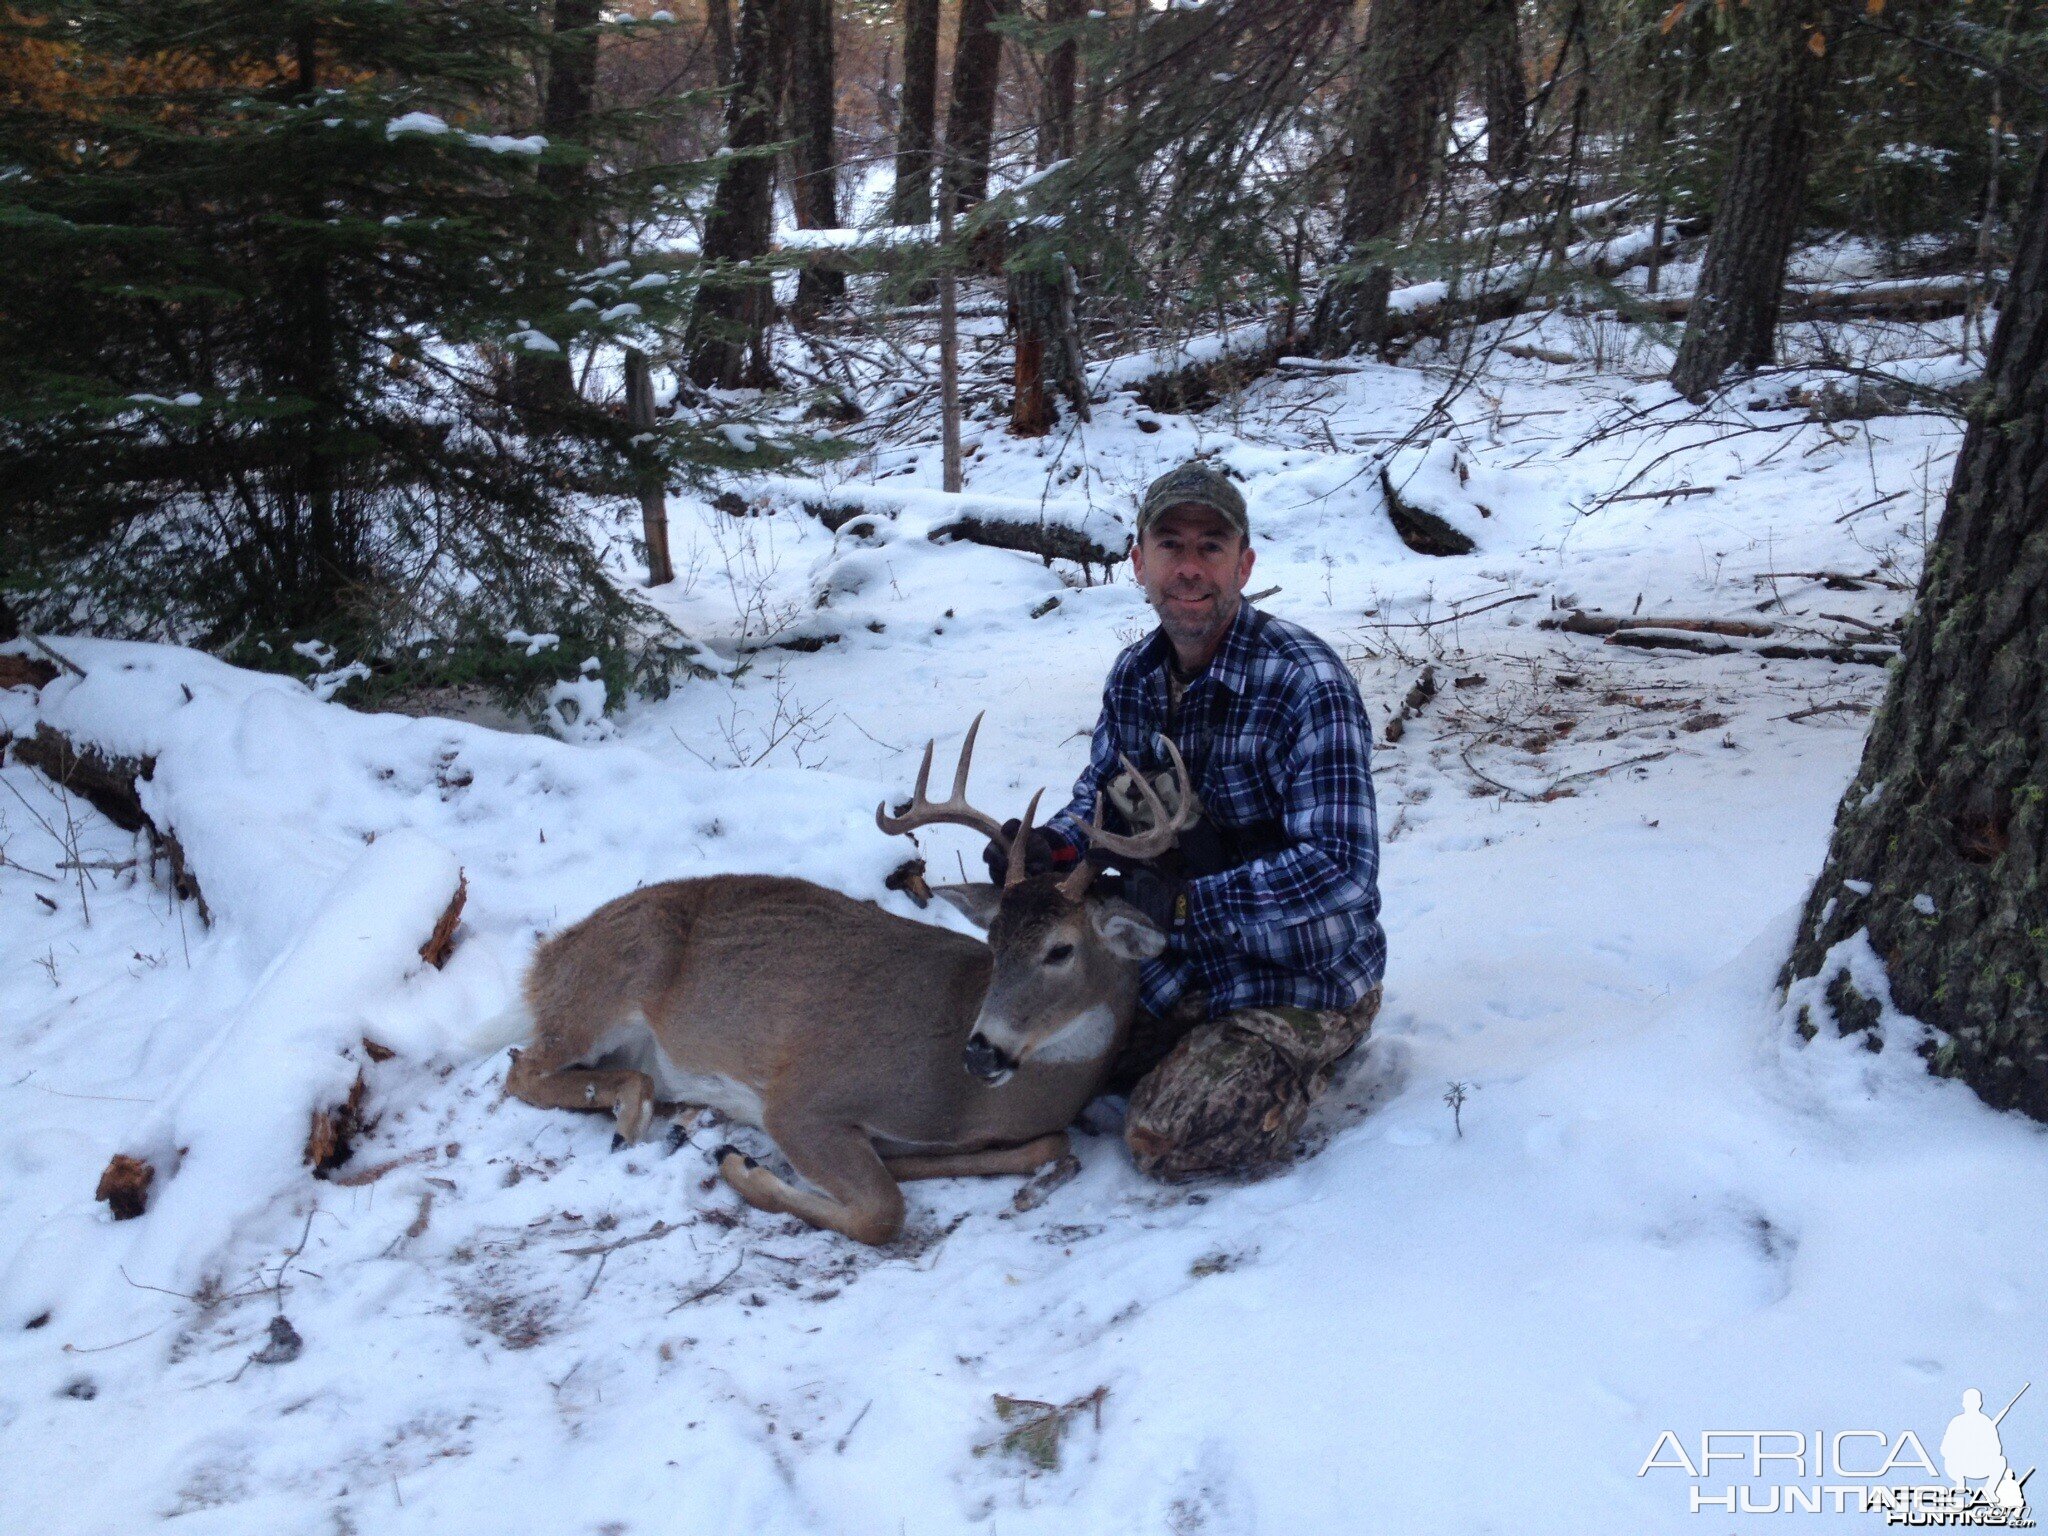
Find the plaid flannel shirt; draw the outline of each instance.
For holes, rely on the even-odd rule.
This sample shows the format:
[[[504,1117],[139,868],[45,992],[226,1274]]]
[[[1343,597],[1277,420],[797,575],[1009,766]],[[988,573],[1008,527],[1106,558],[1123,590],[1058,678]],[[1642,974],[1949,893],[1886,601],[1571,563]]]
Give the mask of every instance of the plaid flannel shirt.
[[[1206,813],[1225,828],[1278,822],[1289,845],[1279,853],[1189,881],[1186,920],[1176,924],[1166,952],[1144,965],[1140,1004],[1158,1015],[1193,985],[1206,990],[1211,1017],[1252,1005],[1348,1009],[1382,978],[1386,945],[1379,919],[1376,807],[1370,773],[1370,725],[1356,681],[1333,650],[1313,633],[1245,605],[1240,608],[1208,668],[1188,683],[1177,706],[1169,708],[1169,643],[1162,629],[1124,650],[1110,671],[1087,765],[1068,804],[1044,827],[1061,863],[1076,857],[1101,786],[1118,774],[1120,751],[1149,776],[1172,766],[1157,738],[1163,731],[1182,752]]]

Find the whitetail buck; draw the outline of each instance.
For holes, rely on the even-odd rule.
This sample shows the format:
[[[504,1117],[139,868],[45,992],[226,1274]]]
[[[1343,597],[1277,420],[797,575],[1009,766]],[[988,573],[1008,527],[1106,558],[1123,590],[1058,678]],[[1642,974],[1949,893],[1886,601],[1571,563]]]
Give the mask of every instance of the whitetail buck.
[[[657,884],[612,901],[540,947],[523,983],[533,1036],[508,1073],[507,1091],[538,1107],[610,1110],[628,1143],[642,1136],[659,1100],[712,1107],[766,1132],[810,1189],[798,1187],[728,1146],[717,1153],[721,1175],[748,1202],[875,1245],[894,1239],[904,1218],[899,1179],[1029,1173],[1065,1155],[1067,1127],[1093,1094],[1124,1039],[1135,1004],[1141,961],[1162,950],[1165,936],[1132,906],[1089,888],[1096,867],[1085,858],[1069,876],[1027,875],[1025,847],[1040,796],[1034,795],[1012,843],[1006,883],[951,886],[936,891],[989,931],[986,944],[798,879],[731,874]],[[928,743],[909,810],[893,818],[877,806],[877,825],[893,834],[950,822],[1000,838],[1001,824],[964,800],[979,715],[964,740],[949,800],[933,804],[926,795],[934,748]],[[1190,825],[1196,805],[1185,766],[1169,741],[1179,794],[1173,813],[1134,769],[1153,824],[1130,838],[1103,831],[1099,802],[1089,839],[1128,859],[1157,857]]]

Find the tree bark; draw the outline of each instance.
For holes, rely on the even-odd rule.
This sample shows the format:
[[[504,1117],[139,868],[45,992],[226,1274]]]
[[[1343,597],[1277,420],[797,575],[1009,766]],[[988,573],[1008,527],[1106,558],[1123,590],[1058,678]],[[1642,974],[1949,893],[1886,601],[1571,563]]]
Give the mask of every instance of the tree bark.
[[[939,0],[904,0],[902,113],[898,129],[890,219],[897,226],[931,222],[940,9]]]
[[[1701,399],[1732,366],[1751,370],[1773,361],[1781,290],[1802,204],[1809,156],[1809,107],[1820,81],[1820,60],[1806,45],[1807,34],[1788,5],[1785,20],[1775,30],[1753,81],[1736,104],[1731,158],[1715,206],[1712,229],[1687,326],[1669,380],[1688,399]]]
[[[701,254],[709,269],[699,286],[686,336],[687,370],[692,381],[704,387],[772,387],[777,383],[767,357],[766,333],[775,309],[771,279],[765,271],[747,269],[769,252],[772,227],[774,160],[771,154],[739,152],[758,149],[775,142],[783,54],[777,36],[788,23],[784,0],[742,0],[734,61],[734,86],[727,100],[727,146],[734,152],[724,162],[705,225]]]
[[[1988,360],[1985,393],[1968,426],[1896,670],[1856,775],[1839,808],[1827,860],[1809,899],[1786,973],[1809,1035],[1823,1006],[1844,1033],[1873,1024],[1880,1010],[1837,947],[1866,932],[1897,1007],[1941,1031],[1931,1068],[1966,1080],[1987,1102],[2048,1120],[2048,495],[2048,213],[2048,157],[2036,164],[2019,246]]]
[[[636,445],[634,468],[642,514],[650,587],[666,585],[674,579],[668,527],[666,473],[657,457]],[[652,435],[656,422],[652,377],[647,355],[638,348],[627,348],[625,355],[625,375],[629,422],[637,439]]]
[[[1520,174],[1526,160],[1527,85],[1522,58],[1518,0],[1489,0],[1480,19],[1481,34],[1479,63],[1487,136],[1487,170],[1497,179],[1512,179]]]
[[[1010,318],[1015,340],[1011,431],[1017,436],[1042,436],[1049,432],[1056,421],[1055,397],[1063,398],[1083,421],[1091,417],[1073,307],[1074,289],[1072,270],[1064,256],[1052,254],[1012,268],[1009,276]]]
[[[596,91],[598,0],[556,0],[551,20],[546,83],[541,112],[541,129],[551,141],[581,141],[586,135]],[[567,408],[578,396],[567,350],[553,354],[519,353],[514,362],[514,389],[522,409],[543,416]],[[582,178],[580,164],[543,164],[538,173],[539,183],[567,204],[545,249],[537,254],[543,271],[573,267],[581,255],[585,233],[574,206]]]
[[[1040,170],[1075,153],[1075,115],[1079,49],[1077,39],[1068,35],[1047,52],[1044,60],[1034,164]],[[1048,26],[1072,30],[1083,18],[1085,0],[1047,0],[1046,15]]]
[[[728,88],[732,82],[734,45],[730,0],[706,0],[707,29],[710,40],[714,77],[720,88]]]
[[[1339,235],[1344,264],[1352,270],[1326,283],[1311,323],[1311,344],[1321,356],[1337,356],[1366,347],[1377,348],[1384,342],[1392,269],[1385,257],[1385,243],[1394,238],[1424,183],[1429,136],[1428,112],[1437,79],[1464,38],[1472,12],[1471,0],[1378,0],[1370,9],[1351,101],[1351,154]]]
[[[784,0],[791,15],[791,66],[789,84],[793,167],[792,201],[798,226],[807,229],[840,228],[836,182],[834,0]],[[845,274],[827,267],[808,264],[799,275],[795,308],[800,315],[813,315],[846,293]]]
[[[957,220],[986,198],[1003,40],[992,24],[1010,9],[1015,0],[962,0],[955,52],[942,177],[942,184],[952,191],[952,216]]]

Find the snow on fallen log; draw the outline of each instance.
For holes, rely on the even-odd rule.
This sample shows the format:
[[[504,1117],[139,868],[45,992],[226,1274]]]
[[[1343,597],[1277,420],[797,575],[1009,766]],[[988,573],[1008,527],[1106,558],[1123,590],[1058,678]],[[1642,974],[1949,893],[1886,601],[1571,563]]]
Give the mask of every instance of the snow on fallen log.
[[[837,532],[866,515],[896,523],[900,535],[921,535],[937,542],[955,539],[1090,565],[1112,566],[1127,556],[1133,537],[1124,517],[1112,507],[1070,500],[1022,498],[976,493],[951,494],[924,488],[844,484],[828,488],[816,481],[774,477],[755,484],[756,493],[779,503],[796,505]]]
[[[1418,553],[1436,556],[1455,556],[1473,553],[1478,547],[1482,521],[1492,516],[1491,509],[1474,500],[1466,489],[1471,472],[1454,444],[1447,437],[1423,446],[1400,449],[1381,467],[1380,476],[1388,514],[1403,542]]]
[[[123,1139],[116,1161],[128,1186],[140,1178],[148,1201],[134,1246],[122,1262],[167,1289],[190,1291],[204,1281],[239,1228],[297,1190],[309,1171],[335,1167],[347,1157],[346,1132],[362,1121],[365,1100],[363,1026],[368,1012],[391,1001],[426,964],[419,952],[460,889],[461,875],[453,853],[417,833],[401,830],[380,836],[334,883],[297,941],[271,964],[214,1039],[191,1061],[162,1099]]]

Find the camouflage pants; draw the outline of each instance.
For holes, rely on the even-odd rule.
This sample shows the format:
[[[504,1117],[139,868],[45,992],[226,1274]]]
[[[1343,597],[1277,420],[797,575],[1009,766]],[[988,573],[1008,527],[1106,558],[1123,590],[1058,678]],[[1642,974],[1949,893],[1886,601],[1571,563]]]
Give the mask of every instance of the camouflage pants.
[[[1124,1136],[1141,1171],[1169,1183],[1210,1174],[1252,1172],[1282,1162],[1298,1136],[1314,1101],[1325,1091],[1340,1061],[1366,1037],[1381,1002],[1381,990],[1376,986],[1348,1011],[1266,1006],[1240,1010],[1203,1022],[1207,1001],[1198,995],[1184,998],[1163,1019],[1141,1014],[1107,1086],[1131,1092]]]

